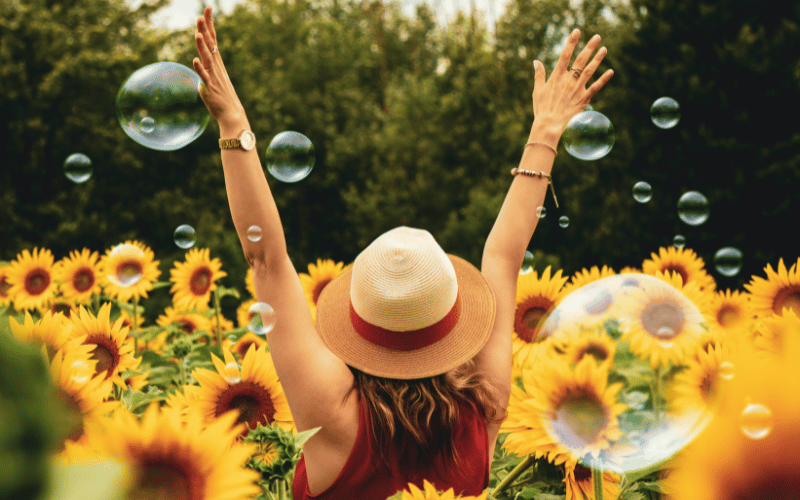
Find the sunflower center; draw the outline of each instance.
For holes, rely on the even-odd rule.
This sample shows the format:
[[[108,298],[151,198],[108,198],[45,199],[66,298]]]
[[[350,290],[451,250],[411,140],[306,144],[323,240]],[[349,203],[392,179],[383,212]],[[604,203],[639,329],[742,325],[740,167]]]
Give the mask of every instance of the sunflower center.
[[[613,298],[611,294],[604,290],[601,290],[586,304],[585,309],[589,314],[598,315],[602,314],[609,309],[613,302]]]
[[[579,353],[578,361],[584,357],[588,355],[593,356],[596,360],[600,361],[604,361],[608,358],[610,354],[607,348],[603,344],[596,342],[589,342]]]
[[[42,294],[46,290],[50,283],[50,275],[44,268],[35,268],[26,275],[25,282],[25,289],[28,294],[34,296]]]
[[[185,333],[190,334],[194,332],[199,326],[190,320],[185,318],[178,319],[178,328]]]
[[[664,268],[664,271],[674,272],[680,275],[682,279],[682,282],[684,285],[687,284],[688,276],[686,269],[680,266],[673,265],[669,265]]]
[[[5,276],[1,276],[3,277],[0,277],[0,297],[4,297],[2,298],[8,297],[8,291],[10,290],[11,286],[9,282],[7,280]]]
[[[265,425],[272,423],[276,412],[269,391],[260,385],[249,381],[244,381],[232,385],[217,398],[216,415],[218,417],[231,410],[239,410],[239,415],[235,424],[245,423],[251,429],[255,428],[259,422]]]
[[[773,311],[777,314],[782,314],[782,309],[787,308],[793,310],[796,314],[800,315],[800,286],[794,285],[785,288],[779,291],[773,302]]]
[[[641,318],[642,324],[647,333],[661,341],[669,341],[678,335],[682,332],[685,320],[682,308],[678,305],[669,301],[663,301],[652,304],[648,307],[644,308]]]
[[[56,303],[51,306],[51,311],[55,314],[62,314],[69,319],[71,312],[71,308],[69,304],[61,303]]]
[[[147,459],[140,465],[138,479],[127,498],[134,498],[138,500],[198,500],[202,498],[202,488],[194,474],[191,474],[178,464],[168,462],[169,458],[161,457],[154,459]]]
[[[82,268],[74,274],[72,281],[75,290],[81,293],[85,292],[91,289],[95,282],[95,277],[94,273],[91,269],[87,268]]]
[[[116,282],[118,286],[126,287],[131,286],[137,283],[141,280],[143,273],[143,267],[140,262],[133,260],[127,260],[121,262],[117,265],[115,274]]]
[[[258,451],[254,454],[253,458],[262,462],[267,465],[271,465],[278,457],[279,454],[276,446],[274,442],[270,441],[265,443],[260,443]]]
[[[247,352],[251,345],[253,345],[255,342],[251,340],[243,340],[245,341],[240,341],[235,344],[236,348],[236,351],[242,356],[244,356]]]
[[[316,305],[319,297],[322,291],[332,280],[332,278],[323,278],[316,283],[312,291],[312,295],[313,303]]]
[[[108,377],[111,372],[119,364],[119,353],[115,343],[106,337],[91,337],[84,342],[87,344],[95,344],[95,348],[91,357],[97,361],[95,372],[99,374],[106,372]]]
[[[722,327],[727,328],[735,326],[739,321],[741,316],[741,312],[739,308],[729,304],[726,304],[720,308],[717,314],[717,321]]]
[[[603,406],[595,397],[588,395],[583,395],[565,400],[556,411],[552,423],[552,428],[562,444],[574,450],[581,450],[597,441],[607,426],[608,418]]]
[[[212,271],[207,267],[202,267],[195,270],[189,281],[190,288],[193,295],[198,296],[202,296],[209,292],[212,282]]]
[[[552,301],[544,297],[538,296],[534,296],[528,298],[518,305],[515,320],[515,329],[519,338],[528,343],[536,343],[542,340],[543,336],[538,335],[541,327],[544,323],[548,316],[548,312],[554,305]]]
[[[576,482],[580,481],[584,481],[591,480],[592,476],[592,469],[581,465],[577,463],[574,470],[574,475]]]

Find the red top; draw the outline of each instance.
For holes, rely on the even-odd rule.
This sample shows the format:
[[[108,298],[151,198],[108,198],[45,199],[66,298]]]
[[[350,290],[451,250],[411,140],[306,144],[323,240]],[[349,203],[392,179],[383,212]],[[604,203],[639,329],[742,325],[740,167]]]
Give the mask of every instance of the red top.
[[[441,457],[437,457],[433,469],[421,471],[413,471],[406,476],[399,471],[398,458],[393,446],[389,451],[390,470],[386,470],[376,452],[366,410],[359,395],[359,420],[357,436],[352,450],[341,472],[332,485],[315,496],[309,492],[304,455],[300,459],[296,467],[293,489],[293,500],[317,499],[322,500],[385,500],[399,491],[408,488],[408,483],[415,483],[421,490],[425,479],[441,491],[454,488],[455,494],[479,496],[489,486],[489,448],[487,427],[484,418],[468,405],[460,405],[458,426],[454,431],[454,444],[460,455],[462,476],[452,467],[445,467]]]

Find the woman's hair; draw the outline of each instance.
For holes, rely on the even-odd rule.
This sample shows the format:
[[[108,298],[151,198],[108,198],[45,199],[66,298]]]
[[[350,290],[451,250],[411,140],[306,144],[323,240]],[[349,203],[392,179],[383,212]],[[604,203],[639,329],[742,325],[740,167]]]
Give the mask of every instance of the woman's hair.
[[[500,406],[498,393],[482,373],[475,371],[475,362],[471,360],[443,374],[432,377],[408,380],[391,379],[373,376],[350,367],[354,375],[354,384],[346,397],[355,389],[359,391],[367,412],[378,454],[388,467],[386,450],[393,442],[397,444],[400,453],[399,464],[411,470],[431,468],[437,455],[441,454],[445,463],[455,465],[459,471],[460,458],[453,441],[453,434],[459,420],[459,402],[472,407],[487,423],[503,421],[505,409]]]

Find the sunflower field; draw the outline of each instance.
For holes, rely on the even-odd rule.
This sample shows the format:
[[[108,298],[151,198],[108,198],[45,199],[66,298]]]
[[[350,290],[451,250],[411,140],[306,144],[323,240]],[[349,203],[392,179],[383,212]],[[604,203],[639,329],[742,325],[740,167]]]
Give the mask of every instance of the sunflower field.
[[[523,269],[519,277],[515,326],[512,396],[493,457],[489,488],[480,498],[513,499],[723,499],[762,494],[771,499],[798,489],[800,455],[792,443],[800,437],[800,262],[765,266],[765,276],[752,276],[744,290],[719,290],[701,259],[689,248],[661,248],[637,268],[591,267],[568,277],[560,271]],[[72,251],[58,261],[48,249],[25,250],[9,262],[0,262],[0,413],[2,417],[0,491],[2,498],[109,500],[178,498],[231,500],[289,498],[294,471],[304,443],[316,430],[298,433],[270,356],[263,315],[255,314],[251,272],[244,284],[248,296],[218,283],[226,274],[223,264],[206,249],[191,249],[172,267],[168,281],[162,281],[152,249],[139,241],[128,241],[99,254],[85,249]],[[672,456],[640,457],[639,468],[591,467],[593,458],[637,454],[631,433],[662,413],[696,408],[708,410],[707,424]],[[319,260],[299,275],[312,313],[321,289],[345,268],[344,263]],[[582,305],[581,317],[593,325],[562,336],[565,306],[583,293],[615,279],[623,284],[624,294],[607,287]],[[168,286],[173,300],[152,325],[143,320],[149,293]],[[453,491],[439,493],[427,482],[422,489],[414,485],[392,497],[406,499],[454,498]],[[218,304],[227,295],[240,302],[235,319],[225,317]],[[601,412],[593,419],[591,406]]]

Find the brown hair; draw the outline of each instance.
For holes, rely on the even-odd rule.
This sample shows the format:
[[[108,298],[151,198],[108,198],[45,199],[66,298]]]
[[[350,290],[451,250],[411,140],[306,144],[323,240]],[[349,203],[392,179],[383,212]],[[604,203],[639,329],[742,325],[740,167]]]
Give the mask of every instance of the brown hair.
[[[459,420],[459,403],[465,403],[480,414],[487,423],[503,421],[505,409],[500,407],[498,392],[488,382],[483,374],[475,370],[475,362],[471,360],[443,374],[432,377],[407,380],[391,379],[369,375],[351,367],[354,377],[354,384],[346,397],[354,390],[358,390],[366,408],[378,454],[388,468],[386,449],[393,443],[399,448],[399,466],[412,470],[431,468],[436,457],[441,454],[445,463],[455,465],[459,471],[460,458],[453,441],[453,433]]]

